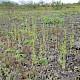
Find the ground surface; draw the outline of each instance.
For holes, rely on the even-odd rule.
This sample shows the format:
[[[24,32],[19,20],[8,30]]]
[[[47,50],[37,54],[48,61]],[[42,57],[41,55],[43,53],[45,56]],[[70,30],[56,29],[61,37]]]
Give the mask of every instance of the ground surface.
[[[3,80],[80,80],[80,49],[79,51],[80,45],[80,11],[78,10],[61,10],[57,11],[27,11],[29,12],[23,11],[17,11],[13,13],[11,12],[4,12],[3,10],[1,14],[0,12],[0,55],[1,53],[0,60],[0,70],[1,68],[0,79]]]

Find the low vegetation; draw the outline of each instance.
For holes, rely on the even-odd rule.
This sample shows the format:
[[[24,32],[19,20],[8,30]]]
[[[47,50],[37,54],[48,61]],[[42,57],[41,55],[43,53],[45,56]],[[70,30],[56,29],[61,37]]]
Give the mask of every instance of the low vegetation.
[[[0,12],[1,10],[0,17],[0,80],[66,80],[80,80],[80,16],[79,3],[75,4],[64,4],[61,2],[55,2],[55,4],[52,3],[52,5],[46,4],[33,4],[31,3],[22,5],[14,4],[9,2],[5,2],[0,5]]]

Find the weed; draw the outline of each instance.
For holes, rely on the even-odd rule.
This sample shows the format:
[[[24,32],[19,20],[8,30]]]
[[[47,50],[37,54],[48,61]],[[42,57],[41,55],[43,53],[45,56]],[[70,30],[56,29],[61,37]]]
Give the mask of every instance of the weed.
[[[3,44],[1,42],[0,45],[0,49],[3,48]]]
[[[60,53],[59,60],[58,60],[64,70],[66,66],[66,53],[67,55],[66,46],[66,29],[64,29],[64,36],[65,40],[60,47]]]
[[[17,61],[21,61],[25,59],[26,58],[26,54],[19,54],[19,53],[15,55],[15,57]]]

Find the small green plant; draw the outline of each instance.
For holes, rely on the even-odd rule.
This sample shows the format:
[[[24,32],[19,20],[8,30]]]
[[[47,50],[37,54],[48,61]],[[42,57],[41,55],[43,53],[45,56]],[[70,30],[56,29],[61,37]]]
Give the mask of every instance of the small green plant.
[[[63,43],[60,48],[60,53],[61,51],[59,58],[59,60],[58,60],[63,69],[65,69],[66,64],[65,66],[66,60],[66,43]]]
[[[39,63],[39,59],[35,58],[33,60],[34,65],[35,64]]]
[[[17,53],[19,54],[15,55],[15,57],[17,61],[21,61],[25,59],[26,58],[26,54],[21,54]]]
[[[0,49],[3,48],[3,44],[1,42],[0,45]]]
[[[36,58],[34,60],[33,58],[33,63],[36,64],[41,63],[39,64],[46,65],[48,64],[48,62],[46,58],[41,58],[40,60]]]
[[[66,65],[66,52],[67,54],[66,45],[66,29],[64,29],[64,41],[60,47],[60,53],[59,60],[58,60],[60,64],[62,67],[62,69],[65,69]]]
[[[34,41],[35,40],[26,40],[28,39],[24,40],[23,44],[24,43],[26,45],[32,45]]]
[[[15,51],[15,49],[13,48],[7,48],[5,51],[5,53],[14,53]]]
[[[26,25],[23,25],[19,27],[19,30],[25,30],[26,29]]]
[[[21,61],[25,59],[26,58],[26,54],[21,54],[21,51],[20,50],[16,50],[16,54],[15,57],[17,61]]]
[[[48,63],[47,59],[45,58],[41,58],[39,62],[43,65],[47,65]]]

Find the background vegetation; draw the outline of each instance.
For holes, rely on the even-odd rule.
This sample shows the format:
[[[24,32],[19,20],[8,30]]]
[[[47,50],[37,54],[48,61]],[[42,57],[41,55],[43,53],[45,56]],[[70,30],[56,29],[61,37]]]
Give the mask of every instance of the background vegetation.
[[[40,2],[36,3],[32,1],[28,2],[23,1],[21,4],[20,4],[13,2],[8,1],[10,2],[4,2],[0,3],[0,9],[4,9],[5,8],[9,9],[12,8],[20,10],[18,9],[22,10],[20,9],[25,10],[46,10],[44,9],[48,10],[46,9],[52,10],[56,10],[63,9],[76,8],[74,7],[80,8],[80,1],[77,2],[79,3],[74,3],[72,4],[68,3],[66,4],[60,1],[55,1],[57,2],[53,1],[51,3],[47,3],[41,0]]]

